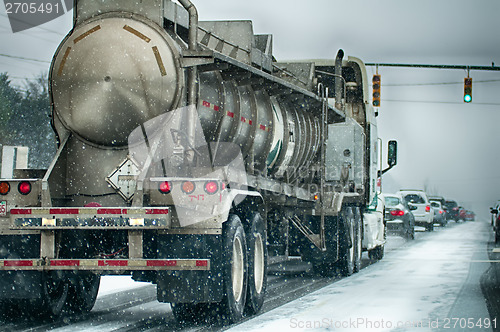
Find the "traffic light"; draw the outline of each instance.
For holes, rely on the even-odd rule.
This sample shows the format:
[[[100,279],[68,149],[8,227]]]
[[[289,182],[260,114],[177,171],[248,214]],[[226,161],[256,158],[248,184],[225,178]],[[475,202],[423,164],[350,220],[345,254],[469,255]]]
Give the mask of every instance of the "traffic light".
[[[372,83],[374,84],[372,85],[373,91],[373,96],[372,94],[373,99],[372,102],[373,106],[378,107],[380,106],[380,96],[381,80],[381,76],[377,74],[375,75],[373,75]]]
[[[464,102],[469,103],[472,101],[472,78],[468,77],[466,78],[464,78],[464,99],[463,97]]]

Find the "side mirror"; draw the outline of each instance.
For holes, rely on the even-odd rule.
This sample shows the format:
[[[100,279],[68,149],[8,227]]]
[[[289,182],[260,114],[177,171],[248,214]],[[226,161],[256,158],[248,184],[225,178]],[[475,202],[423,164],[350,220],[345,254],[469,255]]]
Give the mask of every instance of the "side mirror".
[[[378,175],[379,177],[384,174],[397,164],[397,141],[393,140],[392,140],[388,142],[388,155],[387,160],[389,167],[383,170],[378,170]]]
[[[492,209],[489,211],[493,214],[498,214],[498,210],[496,209]]]
[[[397,141],[393,140],[392,140],[388,142],[388,164],[391,168],[392,167],[397,164]]]

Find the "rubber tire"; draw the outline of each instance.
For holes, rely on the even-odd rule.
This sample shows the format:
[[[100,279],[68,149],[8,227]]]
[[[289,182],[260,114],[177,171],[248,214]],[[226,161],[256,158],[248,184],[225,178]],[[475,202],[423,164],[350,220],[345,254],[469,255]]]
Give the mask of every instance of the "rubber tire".
[[[247,249],[245,232],[239,217],[237,215],[231,214],[223,225],[222,263],[224,264],[222,268],[223,273],[222,277],[223,295],[222,301],[212,306],[211,314],[216,318],[220,319],[223,324],[232,324],[239,321],[244,317],[247,289],[248,274],[247,253]],[[242,274],[241,283],[241,288],[239,298],[235,298],[234,294],[232,273],[234,261],[234,257],[233,253],[235,249],[241,251],[241,257],[242,263],[237,272]],[[238,242],[240,247],[238,249]]]
[[[26,301],[21,301],[19,305],[26,310],[26,313],[34,318],[42,320],[54,320],[60,316],[64,308],[68,295],[68,291],[69,287],[66,279],[56,276],[57,273],[43,272],[41,274],[41,293],[39,299],[27,300],[27,303],[21,303]]]
[[[4,322],[17,320],[23,315],[24,315],[23,309],[19,306],[19,300],[4,300],[0,301],[0,321]]]
[[[100,276],[92,273],[85,273],[81,272],[71,280],[69,284],[68,295],[66,302],[66,311],[76,314],[81,314],[90,312],[94,305],[97,297],[100,283]]]
[[[354,234],[356,229],[354,226],[355,221],[353,213],[352,208],[348,207],[343,209],[340,216],[343,220],[347,220],[347,227],[351,227],[351,231],[349,232],[351,237],[351,244],[350,248],[345,238],[342,239],[340,243],[339,254],[339,260],[336,264],[336,266],[339,270],[340,274],[345,277],[352,275],[354,272],[354,262],[356,243],[356,234]]]
[[[376,261],[383,259],[384,255],[385,248],[384,244],[373,249],[368,252],[369,256],[370,259]]]
[[[354,256],[354,273],[359,272],[361,269],[362,244],[362,217],[361,212],[359,207],[355,207],[357,208],[353,208],[354,216],[354,222],[355,220],[354,228],[356,232],[355,237],[356,241],[355,242],[355,246],[353,243],[355,249]]]
[[[267,274],[268,254],[266,240],[265,224],[263,219],[258,212],[251,212],[246,219],[246,240],[248,248],[247,252],[248,270],[248,280],[247,295],[245,307],[245,315],[253,315],[259,312],[264,302],[267,285]]]
[[[410,229],[409,229],[407,233],[406,234],[406,239],[409,240],[414,240],[415,238],[415,231],[414,227]]]
[[[431,232],[434,231],[434,225],[432,224],[430,224],[425,226],[426,230],[427,231]]]

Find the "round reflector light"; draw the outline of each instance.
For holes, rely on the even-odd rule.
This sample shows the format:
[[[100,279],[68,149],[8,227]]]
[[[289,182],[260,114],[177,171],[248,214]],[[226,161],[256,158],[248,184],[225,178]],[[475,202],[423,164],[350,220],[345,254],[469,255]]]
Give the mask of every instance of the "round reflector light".
[[[187,194],[191,194],[195,189],[195,184],[193,182],[189,181],[186,181],[182,183],[182,187],[181,187],[183,192]]]
[[[216,193],[218,190],[218,185],[216,181],[207,181],[205,184],[205,191],[209,194],[211,195]]]
[[[21,195],[26,195],[30,193],[31,191],[31,184],[28,182],[24,181],[20,183],[19,182],[18,189],[19,193],[23,194]]]
[[[0,193],[1,195],[5,195],[9,193],[10,189],[10,186],[8,182],[0,182]]]
[[[160,188],[158,188],[161,193],[166,194],[170,193],[172,188],[171,185],[171,183],[167,181],[162,181],[164,182],[160,182],[159,187]]]

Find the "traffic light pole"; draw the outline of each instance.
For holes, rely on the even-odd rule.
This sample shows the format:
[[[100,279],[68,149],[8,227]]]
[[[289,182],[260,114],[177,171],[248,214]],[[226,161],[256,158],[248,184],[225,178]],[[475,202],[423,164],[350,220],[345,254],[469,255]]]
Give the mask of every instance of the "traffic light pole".
[[[412,64],[390,63],[365,63],[366,66],[394,67],[420,68],[448,69],[474,70],[495,71],[500,71],[500,66],[494,66],[493,62],[491,66],[480,66],[472,65],[474,66],[460,65],[444,65],[422,64]]]
[[[471,70],[496,71],[500,71],[500,67],[494,65],[494,63],[490,66],[477,66],[455,65],[444,65],[422,64],[408,64],[386,63],[365,63],[366,66],[376,66],[376,74],[374,75],[373,96],[373,106],[380,106],[380,85],[375,86],[375,77],[378,77],[378,81],[380,82],[380,76],[378,73],[378,67],[395,67],[418,68],[448,69],[454,69],[467,70],[467,76],[464,80],[464,92],[463,101],[466,103],[470,103],[472,100],[472,79],[469,75]]]

